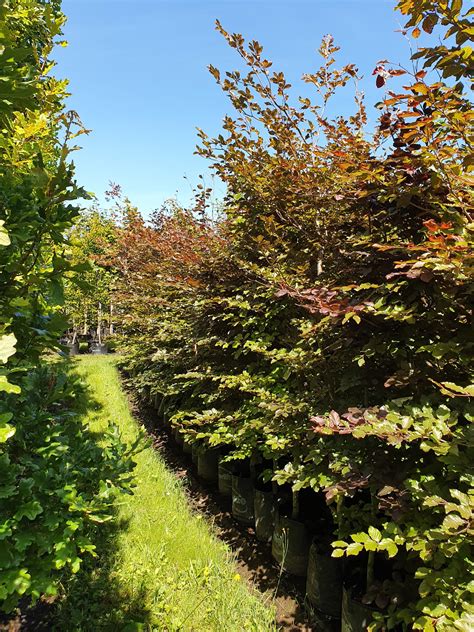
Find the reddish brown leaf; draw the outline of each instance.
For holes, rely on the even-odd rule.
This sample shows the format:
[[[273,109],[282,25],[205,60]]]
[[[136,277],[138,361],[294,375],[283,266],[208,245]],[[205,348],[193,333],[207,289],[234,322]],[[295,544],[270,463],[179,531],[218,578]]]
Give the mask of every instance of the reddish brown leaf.
[[[435,14],[428,14],[424,19],[422,23],[422,27],[425,32],[431,34],[435,25],[437,24],[438,18]]]

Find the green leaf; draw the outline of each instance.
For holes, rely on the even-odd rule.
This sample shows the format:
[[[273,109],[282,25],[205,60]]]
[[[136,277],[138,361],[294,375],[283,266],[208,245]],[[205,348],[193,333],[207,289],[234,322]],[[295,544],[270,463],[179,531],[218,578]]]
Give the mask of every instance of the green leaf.
[[[390,541],[386,544],[385,549],[388,554],[389,558],[396,556],[398,552],[398,547],[394,541]]]
[[[355,542],[352,542],[354,543],[349,544],[346,550],[347,555],[358,555],[364,548],[363,544]]]
[[[9,357],[10,357],[16,353],[15,345],[17,341],[14,334],[9,334],[0,336],[0,361],[4,364],[8,361]]]
[[[454,396],[453,393],[456,393],[460,395],[470,397],[474,396],[474,384],[471,384],[465,387],[460,386],[452,382],[442,382],[441,384],[443,388],[441,390],[442,393],[447,395]]]
[[[6,376],[2,375],[0,375],[0,392],[13,393],[17,394],[21,393],[21,388],[17,385],[13,384],[9,382]]]
[[[30,520],[34,520],[37,516],[43,512],[43,509],[41,505],[38,501],[31,501],[21,506],[14,516],[16,520],[20,520],[21,518],[26,517],[30,519]]]
[[[372,526],[370,526],[368,530],[368,532],[370,536],[374,541],[378,542],[382,539],[382,535],[380,531],[376,528]]]
[[[429,604],[423,607],[423,613],[430,615],[432,617],[437,618],[442,616],[446,611],[446,607],[444,604],[436,603],[438,604],[433,604],[433,606]]]
[[[145,626],[143,622],[131,621],[133,622],[129,622],[122,628],[122,632],[139,632],[143,630]]]
[[[8,232],[4,226],[5,223],[4,220],[0,220],[0,246],[7,246],[11,244],[11,241],[9,237]]]
[[[352,533],[351,538],[354,542],[363,543],[364,543],[368,541],[369,537],[366,533],[362,532],[361,533],[353,534]]]
[[[353,319],[357,324],[360,324],[361,320],[360,316],[354,312],[347,312],[344,317],[342,322],[343,324],[347,322],[349,319]]]
[[[16,430],[14,427],[7,423],[4,423],[0,422],[0,443],[4,443],[15,434]]]
[[[364,542],[364,548],[369,551],[376,551],[378,548],[378,546],[376,542],[372,540],[368,539],[366,540],[368,541]]]
[[[443,528],[449,531],[457,530],[465,525],[465,522],[459,515],[451,513],[444,519],[442,524]]]
[[[51,282],[50,289],[50,296],[53,304],[58,305],[63,305],[65,301],[64,290],[63,283],[58,279],[54,278]]]
[[[75,557],[72,561],[71,566],[71,570],[73,574],[75,574],[79,571],[81,564],[81,558],[77,557]]]
[[[344,550],[340,549],[336,549],[332,552],[331,556],[335,558],[343,557],[344,555]]]

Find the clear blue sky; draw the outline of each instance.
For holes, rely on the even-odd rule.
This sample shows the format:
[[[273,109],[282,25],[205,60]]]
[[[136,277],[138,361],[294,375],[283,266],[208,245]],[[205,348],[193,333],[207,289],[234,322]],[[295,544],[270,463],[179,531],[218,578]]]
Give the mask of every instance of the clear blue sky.
[[[395,0],[69,0],[63,0],[63,8],[68,18],[65,34],[70,46],[56,51],[57,76],[70,78],[70,107],[77,110],[86,126],[92,130],[89,137],[82,137],[83,150],[75,155],[79,182],[100,197],[111,180],[120,184],[127,195],[145,214],[175,194],[184,204],[190,198],[190,185],[207,169],[206,162],[193,154],[197,140],[196,126],[212,133],[219,130],[223,115],[232,109],[206,69],[209,62],[224,71],[240,66],[236,54],[213,28],[217,17],[228,31],[240,32],[248,39],[258,39],[277,70],[284,70],[296,90],[302,73],[316,69],[318,62],[317,49],[323,34],[331,33],[341,47],[341,63],[354,62],[365,76],[363,87],[370,105],[381,99],[381,93],[375,87],[371,73],[378,60],[384,58],[407,64],[409,49],[406,40],[397,32],[403,17],[394,11]],[[341,100],[338,104],[343,111],[349,105]]]

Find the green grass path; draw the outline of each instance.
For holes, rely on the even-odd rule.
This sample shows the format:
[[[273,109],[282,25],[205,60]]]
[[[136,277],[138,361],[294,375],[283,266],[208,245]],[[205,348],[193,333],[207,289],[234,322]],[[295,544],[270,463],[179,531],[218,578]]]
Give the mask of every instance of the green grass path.
[[[66,588],[66,598],[60,607],[58,629],[84,631],[108,630],[123,631],[143,630],[240,632],[245,630],[268,631],[275,629],[273,608],[264,604],[260,596],[242,581],[236,571],[229,551],[225,544],[218,540],[205,520],[190,510],[181,484],[167,468],[158,454],[149,446],[137,456],[136,485],[133,496],[121,495],[117,502],[118,519],[116,524],[107,528],[98,547],[99,557],[86,565]],[[121,388],[114,358],[105,356],[83,356],[76,361],[77,371],[87,384],[90,397],[95,403],[87,407],[86,420],[98,440],[110,423],[116,423],[125,441],[132,441],[137,435],[138,427],[130,412],[127,400]]]

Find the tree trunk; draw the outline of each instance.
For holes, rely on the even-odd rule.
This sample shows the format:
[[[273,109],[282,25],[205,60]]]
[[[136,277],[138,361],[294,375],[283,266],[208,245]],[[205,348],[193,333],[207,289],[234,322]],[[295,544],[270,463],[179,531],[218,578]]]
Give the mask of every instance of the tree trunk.
[[[83,330],[83,334],[84,336],[87,335],[88,329],[88,311],[86,306],[84,309],[84,317]]]
[[[114,331],[113,318],[113,305],[114,304],[110,303],[109,313],[110,317],[109,326],[109,334],[112,335],[113,335]]]
[[[299,492],[297,491],[293,491],[292,494],[292,516],[291,516],[293,520],[298,520],[300,507],[299,506]]]
[[[98,313],[97,332],[98,342],[100,346],[102,343],[101,331],[102,313],[102,304],[103,303],[99,302],[98,307]]]

